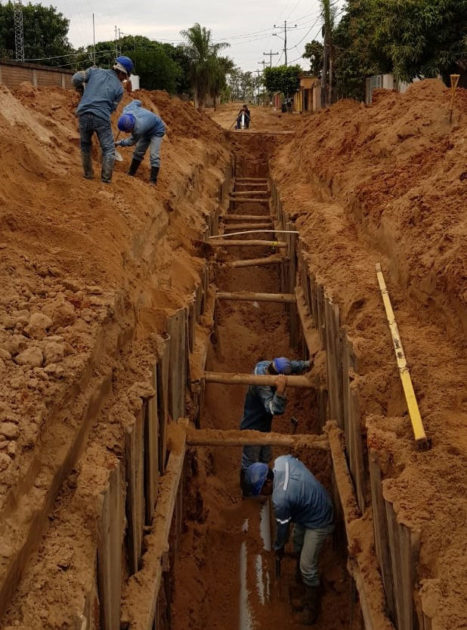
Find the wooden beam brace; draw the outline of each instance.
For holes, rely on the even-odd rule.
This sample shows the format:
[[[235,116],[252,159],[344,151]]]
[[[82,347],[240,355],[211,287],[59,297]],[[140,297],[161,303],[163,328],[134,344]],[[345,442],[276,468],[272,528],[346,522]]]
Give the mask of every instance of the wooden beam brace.
[[[226,247],[239,246],[265,246],[279,248],[287,248],[287,243],[282,241],[263,240],[259,239],[255,240],[254,239],[250,240],[244,239],[245,240],[231,239],[211,239],[208,243],[212,246]]]
[[[170,423],[169,445],[170,453],[167,467],[165,473],[160,477],[159,488],[159,494],[153,519],[151,532],[145,539],[145,552],[142,559],[142,568],[136,573],[130,577],[124,588],[122,604],[122,622],[128,624],[129,630],[152,630],[162,575],[162,562],[165,554],[169,549],[169,537],[179,485],[182,473],[186,447],[186,420],[178,423]]]
[[[256,181],[267,182],[269,181],[268,178],[250,177],[236,177],[234,178],[234,182]]]
[[[230,214],[219,217],[224,222],[247,221],[260,222],[273,221],[273,217],[268,215],[250,215]]]
[[[205,382],[227,384],[233,385],[240,384],[267,386],[275,386],[276,382],[277,376],[273,375],[258,375],[247,373],[229,373],[213,372],[205,371],[204,376]],[[311,380],[305,375],[290,375],[286,376],[287,386],[301,388],[313,388],[314,386]]]
[[[216,298],[219,299],[241,301],[275,302],[286,303],[294,303],[296,299],[295,294],[279,293],[269,293],[247,292],[216,292]]]
[[[239,197],[251,195],[262,195],[269,194],[269,189],[264,189],[266,190],[253,190],[239,191],[235,191],[231,192],[231,195],[234,196]]]
[[[274,255],[262,258],[241,260],[222,263],[222,266],[232,268],[236,268],[256,266],[263,266],[273,264],[279,264],[287,260],[285,257],[278,255]]]
[[[307,447],[328,450],[329,446],[326,436],[314,434],[300,434],[290,435],[272,432],[267,433],[254,430],[237,430],[197,429],[190,427],[187,430],[187,445],[192,446],[226,446],[264,445],[290,447],[292,448]]]
[[[224,232],[229,231],[243,230],[254,229],[271,229],[272,224],[269,222],[254,223],[240,223],[224,225]]]
[[[230,196],[229,195],[229,199],[238,203],[244,202],[244,203],[248,202],[265,203],[269,203],[269,198],[265,199],[247,198],[238,198]]]

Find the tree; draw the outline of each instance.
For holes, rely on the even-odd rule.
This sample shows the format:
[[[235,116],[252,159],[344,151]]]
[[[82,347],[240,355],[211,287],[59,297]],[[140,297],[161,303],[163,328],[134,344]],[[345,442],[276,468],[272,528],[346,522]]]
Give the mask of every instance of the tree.
[[[311,67],[311,71],[312,75],[316,77],[320,77],[322,72],[323,62],[323,52],[324,48],[323,44],[315,40],[305,45],[305,52],[302,57],[310,60]]]
[[[22,7],[23,15],[24,45],[25,59],[47,65],[57,66],[74,65],[73,49],[68,40],[69,21],[53,7],[45,7],[39,4],[29,4]],[[0,55],[4,58],[15,59],[14,5],[9,2],[0,6]]]
[[[186,30],[181,31],[181,35],[186,39],[185,51],[189,60],[189,75],[194,94],[194,98],[196,107],[202,106],[207,96],[213,88],[213,84],[219,83],[219,75],[222,71],[222,62],[219,62],[218,52],[230,45],[224,42],[213,43],[212,38],[211,31],[205,27],[201,27],[198,22],[195,25]]]
[[[209,89],[209,93],[213,100],[215,109],[217,102],[223,90],[227,87],[226,76],[235,68],[234,63],[229,57],[217,57],[211,56],[209,61],[211,77]]]
[[[266,89],[269,93],[279,92],[283,93],[287,98],[298,90],[300,83],[299,77],[303,70],[297,65],[293,66],[280,66],[265,68],[264,73],[264,81]]]

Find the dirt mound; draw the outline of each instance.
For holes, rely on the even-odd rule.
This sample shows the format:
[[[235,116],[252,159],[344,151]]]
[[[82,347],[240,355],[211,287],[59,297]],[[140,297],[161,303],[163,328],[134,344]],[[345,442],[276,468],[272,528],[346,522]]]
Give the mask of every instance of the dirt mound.
[[[296,178],[298,172],[302,182],[312,182],[317,179],[326,185],[332,198],[343,202],[358,230],[362,229],[376,247],[391,257],[392,271],[411,297],[415,298],[425,310],[431,310],[434,322],[441,316],[450,332],[466,331],[467,288],[465,202],[467,191],[466,90],[458,90],[452,125],[449,121],[450,91],[437,79],[414,83],[405,94],[381,90],[376,93],[374,104],[369,107],[350,101],[341,101],[331,108],[305,119],[297,132],[297,138],[284,152],[275,171],[283,179]]]

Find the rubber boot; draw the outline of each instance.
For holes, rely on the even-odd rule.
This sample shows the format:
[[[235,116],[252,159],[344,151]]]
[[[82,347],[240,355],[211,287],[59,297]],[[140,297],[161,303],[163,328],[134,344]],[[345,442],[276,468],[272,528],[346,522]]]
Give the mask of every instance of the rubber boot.
[[[305,585],[305,593],[303,610],[297,620],[301,625],[311,625],[315,624],[318,618],[320,610],[320,586],[311,586]]]
[[[133,158],[131,163],[127,174],[131,176],[134,176],[136,173],[139,167],[141,162],[140,161]]]
[[[105,183],[111,183],[112,176],[114,164],[114,157],[105,157],[102,161],[101,180]]]
[[[93,179],[94,175],[92,164],[91,154],[89,153],[82,152],[81,154],[82,158],[82,164],[84,172],[84,177],[87,179]]]
[[[150,183],[155,185],[157,182],[159,171],[160,170],[159,167],[151,167],[150,179]]]

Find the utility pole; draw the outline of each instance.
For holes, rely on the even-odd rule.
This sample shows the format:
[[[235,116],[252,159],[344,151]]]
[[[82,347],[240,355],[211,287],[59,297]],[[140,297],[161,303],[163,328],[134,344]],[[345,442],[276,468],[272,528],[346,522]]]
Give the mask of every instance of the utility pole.
[[[271,52],[263,52],[264,57],[265,56],[269,56],[270,60],[269,65],[269,67],[272,67],[272,57],[277,55],[280,53],[276,52],[273,52],[271,48],[270,51]]]
[[[119,56],[118,37],[118,28],[115,24],[114,28],[114,32],[115,48],[115,56],[117,57]]]
[[[16,0],[14,3],[14,20],[15,42],[15,55],[16,61],[24,62],[24,38],[23,15],[23,9],[21,0]]]
[[[288,28],[287,24],[287,20],[284,20],[284,25],[285,26],[281,27],[274,25],[274,28],[283,28],[284,30],[284,50],[283,48],[285,61],[285,66],[287,66],[287,30],[289,29],[297,28],[297,24],[291,27],[289,26]],[[281,37],[276,33],[273,34],[273,35]]]
[[[96,52],[95,33],[95,16],[93,12],[92,16],[93,30],[93,66],[96,66]]]

